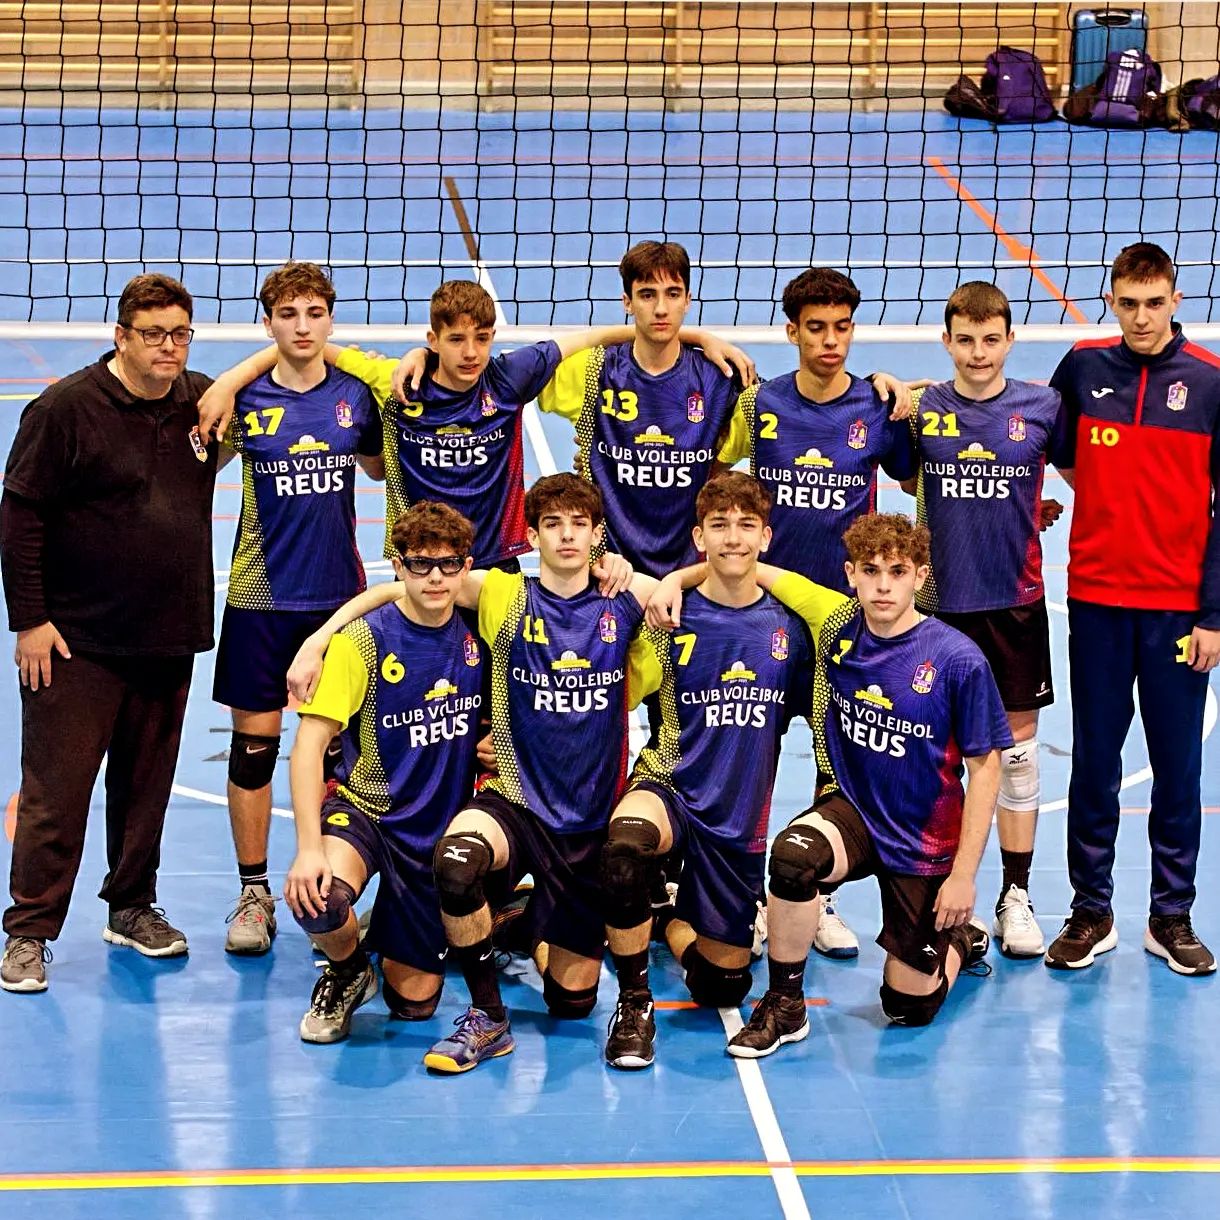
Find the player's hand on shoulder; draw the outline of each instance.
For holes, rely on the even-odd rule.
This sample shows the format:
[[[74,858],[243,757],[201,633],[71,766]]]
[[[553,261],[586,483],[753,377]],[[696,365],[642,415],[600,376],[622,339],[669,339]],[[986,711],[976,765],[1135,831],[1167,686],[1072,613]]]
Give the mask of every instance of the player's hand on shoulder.
[[[316,691],[322,668],[326,645],[321,643],[310,637],[303,643],[293,659],[287,674],[288,693],[301,703],[308,703]]]
[[[683,587],[680,573],[674,572],[661,579],[649,600],[645,610],[645,621],[650,628],[672,630],[680,627],[680,618],[683,599]]]
[[[605,597],[614,597],[627,590],[631,583],[634,572],[632,564],[622,556],[614,553],[607,552],[594,563],[591,569],[592,575],[598,580],[600,593]]]
[[[285,878],[284,899],[297,917],[315,917],[321,915],[325,909],[333,874],[324,852],[319,849],[298,852]]]
[[[38,626],[17,633],[13,660],[19,669],[21,685],[35,692],[52,683],[52,655],[57,652],[65,660],[71,660],[71,652],[65,640],[50,621]]]
[[[411,393],[418,391],[427,368],[428,348],[414,348],[402,357],[392,375],[392,385],[394,396],[401,402],[405,402]]]
[[[1050,528],[1058,521],[1064,510],[1064,505],[1057,500],[1044,498],[1039,501],[1039,530],[1044,531]]]
[[[973,913],[976,895],[976,888],[973,879],[951,872],[941,886],[934,904],[936,915],[936,930],[942,930],[960,925],[968,921]]]
[[[887,373],[879,372],[872,375],[870,379],[873,386],[878,395],[891,406],[890,421],[900,421],[909,418],[913,409],[911,390],[932,383],[928,381],[907,383]]]
[[[1220,629],[1212,629],[1196,626],[1192,632],[1188,649],[1187,661],[1196,672],[1209,673],[1220,664]]]
[[[757,375],[755,363],[745,351],[737,346],[707,334],[701,345],[704,354],[721,372],[730,377],[736,372],[743,385],[748,386],[756,380]]]
[[[235,408],[235,391],[221,378],[213,381],[200,397],[197,404],[199,433],[206,443],[210,439],[223,440]]]

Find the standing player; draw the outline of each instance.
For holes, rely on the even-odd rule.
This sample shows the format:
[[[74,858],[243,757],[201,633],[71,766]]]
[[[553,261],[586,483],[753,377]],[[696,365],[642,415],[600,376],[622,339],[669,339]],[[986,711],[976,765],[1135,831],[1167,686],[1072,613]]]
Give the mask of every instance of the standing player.
[[[911,423],[919,455],[919,477],[903,485],[917,494],[917,518],[931,530],[931,573],[916,599],[919,610],[934,614],[972,639],[987,658],[1003,699],[1015,744],[1002,753],[997,821],[1003,872],[994,930],[1004,952],[1017,956],[1040,956],[1045,944],[1028,894],[1040,793],[1037,734],[1039,709],[1053,702],[1049,631],[1042,575],[1040,500],[1046,461],[1065,465],[1065,415],[1057,391],[1004,377],[1004,363],[1014,340],[1009,302],[996,286],[972,281],[957,288],[946,302],[943,342],[955,365],[955,378],[916,392],[917,404]]]
[[[299,1029],[302,1040],[327,1043],[347,1037],[353,1011],[373,996],[377,982],[365,948],[381,953],[384,998],[393,1018],[422,1021],[432,1015],[440,998],[446,945],[431,868],[434,844],[473,788],[483,660],[473,625],[454,612],[455,598],[470,567],[473,532],[469,522],[449,506],[421,501],[395,523],[391,536],[397,551],[393,564],[404,595],[345,626],[331,642],[312,701],[304,705],[290,764],[298,849],[285,883],[285,898],[298,922],[328,958]],[[334,734],[342,729],[343,754],[334,795],[321,805],[324,758]],[[353,906],[372,876],[380,875],[367,941],[361,945]]]
[[[1108,303],[1119,321],[1121,338],[1081,341],[1064,357],[1052,378],[1073,423],[1068,448],[1074,448],[1076,496],[1070,537],[1068,578],[1069,660],[1073,717],[1073,758],[1068,800],[1068,869],[1074,893],[1071,916],[1045,956],[1048,967],[1082,968],[1118,943],[1111,906],[1122,746],[1134,714],[1133,685],[1138,691],[1153,781],[1148,827],[1152,856],[1151,903],[1143,947],[1181,974],[1211,973],[1215,958],[1194,932],[1190,919],[1201,828],[1202,726],[1209,673],[1220,658],[1220,531],[1216,524],[1214,498],[1220,485],[1220,357],[1188,341],[1172,317],[1182,298],[1171,259],[1159,246],[1141,242],[1121,250],[1112,267]]]
[[[1011,734],[987,661],[971,641],[944,623],[919,613],[913,600],[928,574],[929,540],[926,528],[900,515],[869,514],[846,531],[847,575],[858,597],[829,615],[819,633],[815,716],[819,724],[819,771],[828,777],[814,804],[776,837],[769,856],[769,988],[747,1024],[728,1044],[731,1055],[758,1058],[809,1034],[802,979],[817,920],[816,890],[873,874],[881,891],[883,927],[877,941],[887,952],[880,994],[883,1012],[894,1024],[926,1025],[934,1018],[961,969],[979,962],[989,944],[986,930],[973,917],[976,872],[987,838],[998,792],[1001,751],[1011,745]],[[815,626],[824,614],[824,592],[795,574],[781,573],[773,580],[772,591]],[[963,761],[970,783],[962,793]]]
[[[356,545],[355,465],[377,480],[384,477],[381,421],[364,383],[326,365],[322,355],[332,329],[335,292],[331,282],[314,263],[289,263],[268,275],[260,293],[266,331],[276,341],[276,365],[240,391],[224,443],[241,457],[243,496],[214,676],[213,698],[232,709],[233,730],[228,767],[228,801],[241,890],[224,945],[230,953],[261,954],[269,950],[276,926],[267,870],[272,778],[279,751],[287,668],[301,643],[334,608],[365,588],[365,576]]]
[[[655,1024],[648,978],[648,949],[651,928],[650,881],[659,854],[673,851],[684,863],[675,910],[665,932],[696,1003],[717,1007],[740,1005],[751,983],[750,962],[758,895],[763,891],[767,822],[782,737],[793,715],[809,715],[813,656],[804,623],[759,587],[756,577],[758,555],[770,542],[769,497],[760,484],[742,471],[715,476],[698,493],[694,542],[706,559],[704,580],[687,596],[678,633],[649,632],[642,687],[658,690],[658,716],[651,739],[637,760],[628,792],[614,813],[602,857],[608,940],[619,983],[619,997],[604,1056],[611,1067],[640,1069],[652,1064]],[[825,590],[829,607],[843,599]]]
[[[773,498],[772,525],[774,535],[767,559],[825,587],[847,592],[842,534],[852,521],[876,508],[878,466],[898,481],[914,475],[915,466],[905,404],[892,414],[873,384],[850,374],[846,368],[861,294],[850,278],[830,268],[811,268],[786,285],[782,299],[788,340],[797,348],[797,371],[747,389],[718,460],[730,466],[748,456],[752,472]],[[858,938],[836,911],[831,895],[821,895],[822,910],[815,947],[828,957],[845,958],[858,955]]]

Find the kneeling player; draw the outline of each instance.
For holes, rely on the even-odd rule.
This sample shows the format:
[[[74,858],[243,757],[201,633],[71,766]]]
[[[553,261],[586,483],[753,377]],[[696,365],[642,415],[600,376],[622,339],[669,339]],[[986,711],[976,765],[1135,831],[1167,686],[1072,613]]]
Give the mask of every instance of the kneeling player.
[[[990,943],[984,926],[973,918],[977,869],[987,838],[999,788],[1000,752],[1013,742],[995,681],[978,647],[954,629],[915,610],[914,595],[929,573],[929,533],[902,516],[869,514],[845,531],[848,577],[858,596],[831,615],[819,633],[815,716],[825,715],[824,732],[818,734],[819,768],[828,778],[812,807],[776,837],[769,860],[769,988],[746,1026],[729,1043],[731,1055],[762,1057],[809,1034],[803,989],[804,968],[816,929],[818,890],[873,874],[881,889],[883,924],[878,942],[887,952],[881,991],[882,1010],[895,1024],[926,1025],[934,1018],[961,969],[978,963]],[[819,618],[823,591],[791,573],[776,578],[772,591],[809,621]],[[963,759],[970,778],[964,793],[961,782]]]
[[[638,1069],[652,1064],[655,1029],[648,978],[651,875],[661,854],[672,852],[684,861],[674,914],[665,935],[684,968],[689,992],[699,1005],[737,1007],[751,984],[750,962],[758,897],[763,889],[767,821],[782,737],[793,715],[809,714],[812,667],[811,642],[801,620],[760,588],[757,579],[758,555],[770,542],[770,496],[758,481],[739,471],[713,477],[698,494],[694,546],[706,556],[702,581],[686,599],[680,632],[651,632],[643,685],[659,690],[653,735],[637,761],[629,790],[611,820],[602,865],[608,939],[621,991],[604,1056],[612,1067]],[[829,611],[844,599],[825,589],[823,601]]]
[[[381,954],[385,1000],[393,1018],[419,1021],[432,1015],[440,998],[446,943],[431,871],[436,840],[473,789],[483,659],[473,626],[454,612],[455,598],[470,568],[473,531],[470,522],[450,507],[423,500],[399,518],[391,531],[402,597],[352,621],[331,641],[315,694],[301,709],[301,724],[291,758],[291,782],[299,850],[286,879],[285,898],[298,922],[326,955],[327,963],[300,1024],[301,1039],[329,1044],[347,1037],[353,1012],[377,991],[374,971],[358,935],[354,904],[373,875],[381,876],[366,944]],[[333,734],[341,729],[343,751],[335,794],[320,808],[323,759]]]

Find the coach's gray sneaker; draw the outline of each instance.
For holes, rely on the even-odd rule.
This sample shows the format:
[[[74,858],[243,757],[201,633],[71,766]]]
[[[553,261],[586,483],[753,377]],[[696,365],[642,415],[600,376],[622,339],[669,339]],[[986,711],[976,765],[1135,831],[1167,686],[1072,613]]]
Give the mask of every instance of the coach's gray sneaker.
[[[377,979],[372,965],[366,957],[363,968],[354,972],[339,973],[328,963],[314,986],[309,1011],[302,1017],[299,1027],[299,1034],[302,1040],[313,1043],[324,1044],[340,1041],[349,1035],[352,1016],[356,1010],[377,995]]]
[[[25,936],[10,936],[7,940],[0,968],[0,988],[15,992],[38,992],[48,988],[45,964],[52,960],[51,952],[43,940]]]
[[[107,926],[103,930],[103,939],[110,943],[134,948],[143,955],[153,957],[166,957],[186,954],[188,950],[187,941],[183,933],[168,923],[161,908],[148,906],[111,910]]]
[[[226,953],[242,955],[259,955],[267,952],[276,934],[275,898],[261,886],[243,886],[235,909],[227,918],[229,926],[225,946]]]

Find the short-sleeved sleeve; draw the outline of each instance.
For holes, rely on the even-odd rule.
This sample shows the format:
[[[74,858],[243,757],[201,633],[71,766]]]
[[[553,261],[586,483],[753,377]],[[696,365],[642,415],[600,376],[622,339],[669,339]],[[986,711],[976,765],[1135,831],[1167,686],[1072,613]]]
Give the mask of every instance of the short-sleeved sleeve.
[[[1049,385],[1060,394],[1063,406],[1062,437],[1058,456],[1052,458],[1053,463],[1060,469],[1070,469],[1075,466],[1076,454],[1076,423],[1079,413],[1079,404],[1075,398],[1071,368],[1073,361],[1073,352],[1068,352],[1059,363],[1051,377]]]
[[[913,431],[908,420],[886,420],[886,429],[888,445],[886,451],[882,454],[880,464],[890,477],[900,481],[911,478],[917,473],[918,463]]]
[[[668,633],[653,629],[646,629],[639,632],[631,642],[627,656],[628,670],[627,674],[629,707],[633,708],[659,689],[663,678],[664,668],[663,658],[668,654]]]
[[[366,402],[362,404],[362,423],[357,442],[357,452],[363,456],[375,457],[381,455],[384,449],[384,430],[382,416],[370,389],[365,389]]]
[[[728,429],[717,454],[717,461],[731,466],[749,456],[751,446],[750,425],[746,407],[754,408],[758,385],[752,385],[744,390],[736,402],[729,424]]]
[[[850,599],[838,592],[815,583],[796,573],[786,571],[774,581],[770,591],[775,598],[801,618],[808,627],[814,640],[819,639],[822,628],[831,615],[849,603]]]
[[[392,394],[392,376],[398,362],[391,358],[370,356],[363,352],[355,349],[344,349],[339,354],[336,365],[339,369],[360,379],[369,387],[379,408]]]
[[[552,379],[560,362],[560,349],[554,341],[548,340],[520,348],[497,357],[495,363],[501,375],[512,388],[514,398],[523,404],[537,398]]]
[[[559,415],[575,423],[579,418],[584,407],[587,373],[594,349],[584,349],[561,361],[555,369],[554,374],[539,395],[539,408],[544,411]]]
[[[355,643],[343,630],[332,638],[325,656],[321,676],[312,699],[298,709],[301,715],[312,715],[324,718],[345,726],[362,705],[367,691],[369,678],[368,669]]]
[[[72,476],[71,445],[60,411],[36,399],[23,413],[8,459],[5,475],[5,488],[11,492],[35,503],[40,503],[59,497],[69,488]]]
[[[486,573],[480,593],[478,607],[479,634],[489,646],[494,644],[496,637],[508,614],[510,607],[523,588],[525,577],[519,573],[508,573],[498,569],[492,569]]]
[[[985,659],[980,655],[961,662],[954,685],[952,715],[954,736],[964,757],[975,757],[987,754],[994,749],[1005,749],[1013,744],[1012,734],[995,680]]]
[[[1074,431],[1070,425],[1068,412],[1061,395],[1058,395],[1059,405],[1052,425],[1047,454],[1049,461],[1059,469],[1071,469],[1075,461]]]

